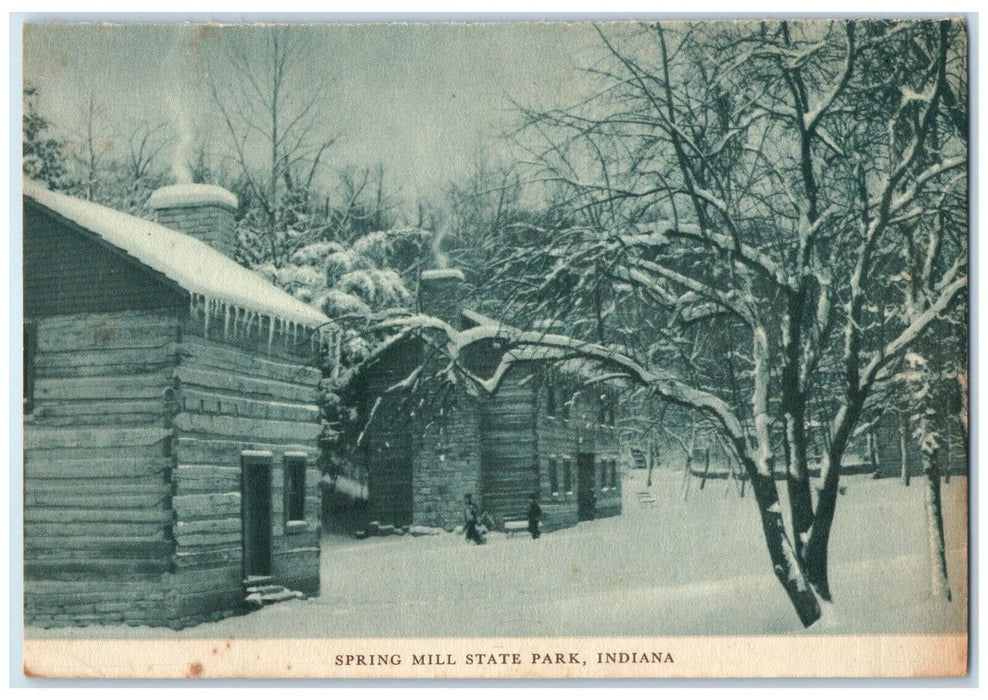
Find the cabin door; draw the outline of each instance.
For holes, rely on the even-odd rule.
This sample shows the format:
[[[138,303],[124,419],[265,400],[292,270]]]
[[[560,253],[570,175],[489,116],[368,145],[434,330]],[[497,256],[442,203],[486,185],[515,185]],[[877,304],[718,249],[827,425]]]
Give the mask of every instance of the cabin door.
[[[378,457],[369,475],[370,511],[371,520],[376,520],[383,525],[405,526],[411,524],[413,519],[413,484],[412,455],[410,451],[397,450],[396,453],[390,453]]]
[[[591,453],[580,453],[577,458],[578,478],[577,488],[578,502],[578,517],[579,521],[593,520],[595,516],[595,455]]]
[[[271,456],[243,456],[242,461],[242,506],[243,558],[244,578],[271,575],[272,525],[272,493],[271,482],[272,460]]]

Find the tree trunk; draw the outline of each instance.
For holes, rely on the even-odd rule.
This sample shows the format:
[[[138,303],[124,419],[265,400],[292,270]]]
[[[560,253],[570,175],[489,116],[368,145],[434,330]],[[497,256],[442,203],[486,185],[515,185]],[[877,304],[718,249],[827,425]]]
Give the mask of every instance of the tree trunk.
[[[803,626],[808,627],[817,621],[821,615],[820,604],[807,579],[785,530],[782,513],[774,478],[769,475],[758,474],[752,464],[747,470],[761,517],[763,530],[774,572],[787,594]]]
[[[832,601],[832,594],[829,587],[828,562],[829,536],[836,507],[836,498],[838,491],[840,465],[839,460],[833,463],[835,466],[827,471],[827,475],[820,487],[816,512],[814,516],[814,526],[804,551],[804,560],[808,578],[821,598],[826,601]]]
[[[805,549],[813,520],[812,499],[809,478],[804,469],[804,474],[800,476],[793,475],[790,471],[787,477],[787,490],[790,502],[790,508],[793,524],[794,536],[797,546],[797,552],[801,561],[805,561]]]
[[[859,394],[851,398],[848,406],[841,408],[835,421],[837,428],[830,441],[829,450],[822,468],[823,481],[820,487],[810,535],[804,552],[807,577],[820,597],[826,601],[832,601],[832,595],[829,587],[828,560],[829,537],[836,508],[841,464],[844,452],[863,405],[863,396]]]
[[[942,451],[941,451],[943,467],[944,483],[949,485],[951,473],[951,453],[950,430],[949,420],[944,420],[943,431],[944,438]]]
[[[647,487],[652,487],[652,477],[655,458],[655,454],[652,443],[650,443],[648,448],[647,461]]]
[[[686,501],[689,493],[691,482],[691,466],[692,458],[691,454],[687,454],[685,462],[684,479],[683,501]]]
[[[877,442],[877,438],[873,429],[869,429],[866,434],[866,445],[868,461],[872,468],[872,474],[873,478],[878,478],[880,474],[880,462]]]
[[[931,565],[931,592],[934,597],[951,600],[945,556],[945,549],[941,500],[940,473],[938,461],[939,449],[929,451],[923,450],[925,485],[925,508],[926,512]]]
[[[806,430],[806,399],[801,387],[800,369],[802,354],[802,322],[807,296],[806,283],[801,283],[799,291],[788,296],[788,313],[784,327],[785,349],[785,361],[782,373],[782,404],[785,432],[784,444],[787,470],[787,486],[793,530],[794,541],[800,561],[804,562],[805,548],[814,517],[808,469],[808,442]]]
[[[710,465],[710,461],[709,448],[705,449],[705,462],[703,475],[701,481],[699,488],[702,490],[704,489],[709,470]]]
[[[905,486],[910,486],[910,480],[908,458],[907,425],[906,418],[900,413],[898,422],[899,434],[900,460],[900,481]]]

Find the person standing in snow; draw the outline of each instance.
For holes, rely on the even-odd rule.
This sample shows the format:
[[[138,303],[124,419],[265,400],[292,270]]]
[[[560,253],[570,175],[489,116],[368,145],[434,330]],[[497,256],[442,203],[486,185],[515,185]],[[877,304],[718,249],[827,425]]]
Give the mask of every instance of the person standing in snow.
[[[533,539],[537,539],[540,535],[539,523],[542,512],[538,502],[537,496],[534,492],[531,496],[528,512],[528,529]]]
[[[465,520],[465,536],[468,541],[472,541],[479,545],[486,543],[478,529],[478,511],[477,506],[473,503],[471,494],[467,493],[465,496],[464,516]]]

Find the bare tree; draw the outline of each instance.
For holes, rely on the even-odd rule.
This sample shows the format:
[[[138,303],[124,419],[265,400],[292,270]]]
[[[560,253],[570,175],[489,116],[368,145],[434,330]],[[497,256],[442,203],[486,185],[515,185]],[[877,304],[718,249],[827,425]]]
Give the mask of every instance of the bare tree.
[[[75,174],[74,180],[79,195],[90,201],[99,201],[101,194],[101,183],[106,180],[107,164],[114,149],[115,141],[111,134],[106,104],[92,87],[81,86],[79,91],[77,121],[69,136],[66,150],[71,157]]]
[[[517,304],[590,316],[603,298],[604,310],[644,305],[652,320],[644,342],[630,344],[613,331],[586,337],[635,362],[629,372],[671,402],[699,411],[713,420],[751,482],[773,568],[805,626],[820,618],[820,600],[831,600],[827,551],[837,501],[841,462],[862,421],[906,354],[933,324],[963,302],[967,288],[966,135],[955,112],[966,104],[965,31],[961,24],[947,21],[855,22],[645,24],[633,31],[599,32],[609,58],[596,68],[601,90],[574,108],[526,112],[529,153],[541,179],[564,189],[578,223],[537,236],[502,260],[501,284],[514,290]],[[811,424],[825,423],[827,439],[817,500],[812,499],[807,450]],[[781,450],[793,528],[787,531],[774,476]]]
[[[327,98],[325,84],[313,83],[306,69],[312,50],[305,34],[280,25],[246,35],[232,28],[224,36],[222,56],[210,66],[210,92],[226,132],[228,151],[224,156],[236,173],[243,193],[257,213],[256,219],[248,219],[264,243],[270,261],[278,265],[283,264],[293,251],[310,241],[302,236],[300,241],[298,222],[310,205],[310,194],[322,170],[327,152],[336,140],[323,129],[326,122],[320,112]]]
[[[163,157],[173,141],[173,137],[165,123],[152,123],[145,120],[140,120],[117,129],[127,149],[114,163],[113,172],[106,174],[117,180],[112,205],[122,210],[137,214],[141,213],[152,191],[166,183],[167,167]]]

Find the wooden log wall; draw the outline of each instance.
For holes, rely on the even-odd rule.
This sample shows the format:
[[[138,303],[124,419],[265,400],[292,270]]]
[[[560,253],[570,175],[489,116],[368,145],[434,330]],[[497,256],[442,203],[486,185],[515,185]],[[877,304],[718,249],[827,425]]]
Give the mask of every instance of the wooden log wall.
[[[415,452],[419,445],[415,433],[418,426],[411,416],[408,392],[387,391],[397,383],[407,378],[422,361],[421,340],[410,338],[391,347],[363,371],[356,397],[364,427],[359,451],[368,477],[368,520],[390,525],[408,525],[414,522],[415,513],[413,475]]]
[[[244,450],[271,452],[272,538],[272,582],[313,595],[319,592],[319,496],[318,439],[322,429],[317,402],[321,373],[298,358],[292,362],[187,333],[178,348],[174,423],[176,433],[173,507],[175,514],[175,572],[169,584],[177,594],[174,616],[181,620],[243,600],[243,552],[241,510],[241,461]],[[304,524],[286,524],[284,508],[284,462],[286,454],[306,454]]]
[[[495,395],[481,409],[481,507],[486,510],[499,522],[526,517],[530,495],[539,489],[538,448],[536,437],[536,408],[533,369],[531,365],[518,363],[512,367],[502,381]]]
[[[577,435],[576,440],[580,452],[593,452],[595,465],[595,519],[618,515],[622,512],[621,469],[621,447],[619,433],[616,427],[602,422],[601,401],[602,390],[598,387],[592,389],[579,391],[574,402],[572,426]],[[616,473],[613,487],[610,483],[610,470],[612,462]]]
[[[533,387],[537,398],[536,421],[536,448],[539,462],[540,496],[545,517],[544,526],[546,531],[574,525],[578,522],[578,472],[577,461],[580,453],[594,454],[595,468],[594,492],[596,497],[595,518],[617,515],[621,513],[620,443],[617,428],[600,424],[599,392],[591,393],[585,390],[574,393],[571,382],[562,373],[553,377],[557,403],[571,401],[567,418],[558,406],[554,416],[548,415],[546,382],[551,378],[547,371],[543,380]],[[550,488],[550,469],[553,462],[557,465],[558,490],[554,494]],[[565,472],[568,465],[571,476],[571,488],[567,491],[565,487]],[[610,468],[613,460],[616,472],[615,485],[611,487]],[[601,469],[606,470],[607,478],[601,483]]]
[[[173,553],[171,495],[171,429],[168,402],[179,329],[178,319],[166,312],[132,311],[58,316],[38,319],[33,410],[24,420],[24,534],[25,618],[28,625],[55,626],[94,623],[164,624],[165,620],[163,577],[169,570]]]

